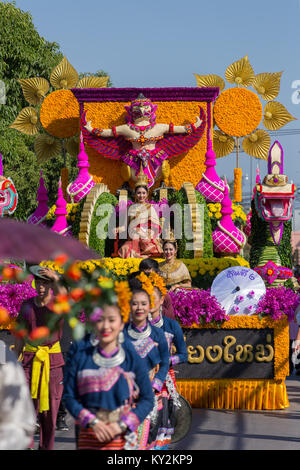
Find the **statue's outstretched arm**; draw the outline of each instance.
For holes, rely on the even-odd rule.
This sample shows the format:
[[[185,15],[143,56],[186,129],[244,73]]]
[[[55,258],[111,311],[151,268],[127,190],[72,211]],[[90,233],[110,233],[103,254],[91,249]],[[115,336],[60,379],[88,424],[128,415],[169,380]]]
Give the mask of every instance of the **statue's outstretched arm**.
[[[123,128],[124,126],[113,127],[112,129],[103,129],[93,128],[91,121],[88,121],[86,125],[84,126],[90,133],[100,137],[116,137],[119,135],[124,135]]]
[[[194,124],[190,124],[183,126],[172,126],[170,125],[169,133],[180,134],[190,133],[201,125],[202,121],[197,115],[197,117],[196,121]]]

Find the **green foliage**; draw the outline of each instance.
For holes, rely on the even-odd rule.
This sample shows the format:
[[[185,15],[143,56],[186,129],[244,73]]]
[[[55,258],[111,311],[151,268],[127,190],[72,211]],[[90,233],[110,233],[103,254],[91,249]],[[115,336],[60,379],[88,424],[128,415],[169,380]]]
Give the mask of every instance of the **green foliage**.
[[[89,248],[93,249],[99,253],[103,256],[110,256],[107,251],[112,252],[112,244],[113,240],[107,239],[109,238],[103,239],[99,238],[97,231],[97,226],[99,229],[99,224],[105,219],[109,220],[115,206],[117,205],[118,201],[114,195],[110,193],[103,192],[99,197],[95,205],[91,220],[89,242]],[[111,205],[112,210],[109,214],[109,210],[98,212],[98,207],[104,204]],[[104,228],[105,232],[108,232],[109,226],[109,222],[107,222]]]
[[[39,166],[33,148],[35,137],[23,134],[9,127],[23,108],[29,105],[24,98],[21,86],[17,79],[36,77],[40,76],[48,80],[53,69],[61,62],[63,55],[57,43],[48,41],[39,35],[34,26],[31,15],[16,7],[15,1],[6,3],[0,3],[0,29],[1,33],[0,54],[0,80],[5,84],[6,98],[6,104],[0,104],[0,150],[2,157],[5,176],[12,178],[19,195],[18,205],[13,217],[25,221],[37,206],[36,198],[40,175],[40,169],[42,169],[49,197],[48,204],[50,208],[56,202],[58,185],[61,169],[64,165],[64,156],[59,156]],[[69,182],[74,181],[78,173],[75,158],[66,154],[66,166],[69,170]],[[107,75],[104,71],[95,72],[100,76]]]
[[[292,251],[291,242],[292,222],[290,221],[284,222],[282,237],[279,245],[275,245],[271,239],[270,241],[269,223],[259,218],[258,214],[257,214],[254,201],[252,201],[251,231],[250,244],[251,242],[250,258],[249,263],[251,268],[258,266],[260,258],[262,255],[264,248],[268,246],[275,248],[281,260],[281,265],[288,268],[292,268]]]
[[[90,73],[84,72],[86,73],[80,73],[79,76],[80,79],[86,77],[92,76],[101,77],[107,77],[108,75],[105,71],[101,70],[99,70],[94,73]],[[109,79],[107,83],[107,87],[112,87],[113,85],[113,84],[110,78]]]

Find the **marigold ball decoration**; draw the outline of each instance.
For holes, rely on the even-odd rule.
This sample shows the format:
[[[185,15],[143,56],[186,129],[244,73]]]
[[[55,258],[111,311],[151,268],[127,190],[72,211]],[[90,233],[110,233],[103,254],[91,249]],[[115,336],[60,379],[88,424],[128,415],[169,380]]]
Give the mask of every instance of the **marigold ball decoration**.
[[[280,89],[280,84],[282,72],[277,73],[261,73],[256,75],[253,81],[252,86],[261,97],[263,99],[266,101],[270,101],[274,100],[279,93]]]
[[[244,88],[234,87],[223,91],[216,100],[214,107],[214,118],[216,123],[220,130],[229,135],[235,137],[240,137],[248,135],[254,131],[260,123],[263,115],[262,105],[258,96],[253,92]]]
[[[235,168],[234,171],[234,201],[237,202],[241,202],[242,200],[242,169],[240,168]]]
[[[50,82],[53,87],[57,89],[62,88],[68,89],[73,88],[78,84],[79,76],[77,72],[67,59],[64,57],[60,63],[54,68],[50,76]]]
[[[243,150],[249,155],[253,157],[262,159],[267,160],[270,147],[271,140],[270,136],[267,131],[262,129],[258,129],[250,135],[244,138],[242,145]]]
[[[39,164],[57,156],[61,153],[62,147],[60,142],[56,139],[52,137],[45,134],[40,134],[42,135],[37,136],[34,143],[34,148],[37,158]]]
[[[49,83],[45,78],[39,77],[34,77],[36,78],[20,79],[18,80],[21,86],[23,93],[24,97],[28,103],[32,105],[36,105],[40,104],[43,98],[48,92],[50,87]]]
[[[248,59],[248,56],[247,56],[235,62],[228,66],[225,72],[225,79],[230,83],[247,87],[251,86],[255,77],[253,69]]]
[[[38,133],[39,129],[38,115],[35,109],[31,107],[27,107],[22,109],[15,120],[9,127],[28,135],[35,135]]]
[[[229,136],[218,130],[214,130],[213,135],[213,148],[217,159],[225,156],[229,154],[234,151],[235,145],[235,141],[233,137]]]
[[[79,132],[80,128],[79,111],[79,104],[75,97],[71,91],[62,89],[63,90],[57,90],[48,95],[43,102],[40,111],[40,120],[43,127],[50,135],[60,138],[68,138],[76,136]]]
[[[272,101],[267,103],[264,108],[264,116],[263,123],[266,128],[271,131],[278,130],[289,122],[297,119],[292,116],[282,104],[276,101]]]

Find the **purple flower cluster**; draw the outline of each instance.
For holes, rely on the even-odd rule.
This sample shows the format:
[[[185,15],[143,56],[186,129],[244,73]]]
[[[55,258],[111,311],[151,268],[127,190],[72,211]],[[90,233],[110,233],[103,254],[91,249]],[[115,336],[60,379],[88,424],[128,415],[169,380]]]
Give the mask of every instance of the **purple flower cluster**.
[[[281,286],[279,287],[267,288],[266,293],[261,299],[258,303],[257,308],[255,314],[262,316],[270,316],[273,320],[277,320],[281,319],[285,315],[287,315],[289,321],[294,321],[295,311],[299,304],[300,300],[299,294],[295,292],[291,289]]]
[[[0,284],[0,306],[6,308],[9,313],[11,317],[15,318],[18,316],[20,309],[22,303],[27,300],[37,295],[36,291],[33,288],[29,282],[25,282],[20,284]]]
[[[224,320],[229,320],[229,316],[227,316],[225,310],[220,305],[215,297],[211,295],[210,290],[194,289],[190,290],[178,290],[170,293],[175,314],[181,322],[183,326],[190,326],[194,323],[198,324],[211,323],[221,324]]]

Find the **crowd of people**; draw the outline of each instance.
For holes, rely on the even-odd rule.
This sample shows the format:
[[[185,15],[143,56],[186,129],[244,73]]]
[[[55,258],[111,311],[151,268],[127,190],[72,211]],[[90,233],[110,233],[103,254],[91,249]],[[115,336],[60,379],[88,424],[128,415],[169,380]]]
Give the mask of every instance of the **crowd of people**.
[[[173,366],[187,360],[187,352],[182,330],[175,318],[171,300],[166,287],[166,279],[156,260],[149,258],[141,261],[138,271],[128,276],[127,284],[130,292],[129,317],[122,309],[117,301],[100,307],[88,321],[92,326],[80,341],[67,340],[68,348],[61,346],[64,341],[64,320],[60,322],[59,327],[38,347],[17,338],[7,366],[15,370],[14,375],[21,375],[20,368],[24,371],[24,382],[22,386],[26,393],[19,393],[15,397],[10,393],[1,404],[6,407],[11,426],[17,421],[10,418],[11,400],[18,402],[23,409],[21,416],[14,404],[14,411],[18,415],[18,447],[26,449],[34,449],[34,434],[38,421],[39,427],[39,450],[53,450],[59,410],[66,409],[75,420],[74,450],[116,450],[127,449],[134,450],[167,449],[171,441],[176,421],[176,411],[180,405]],[[59,275],[52,269],[35,266],[30,269],[34,277],[37,296],[23,303],[20,310],[19,318],[26,323],[29,332],[37,327],[46,325],[51,311],[48,306],[55,296],[64,292],[65,287],[61,285]],[[10,439],[3,440],[1,446],[7,449],[16,448],[12,431]],[[172,247],[176,250],[175,242],[168,242]]]

